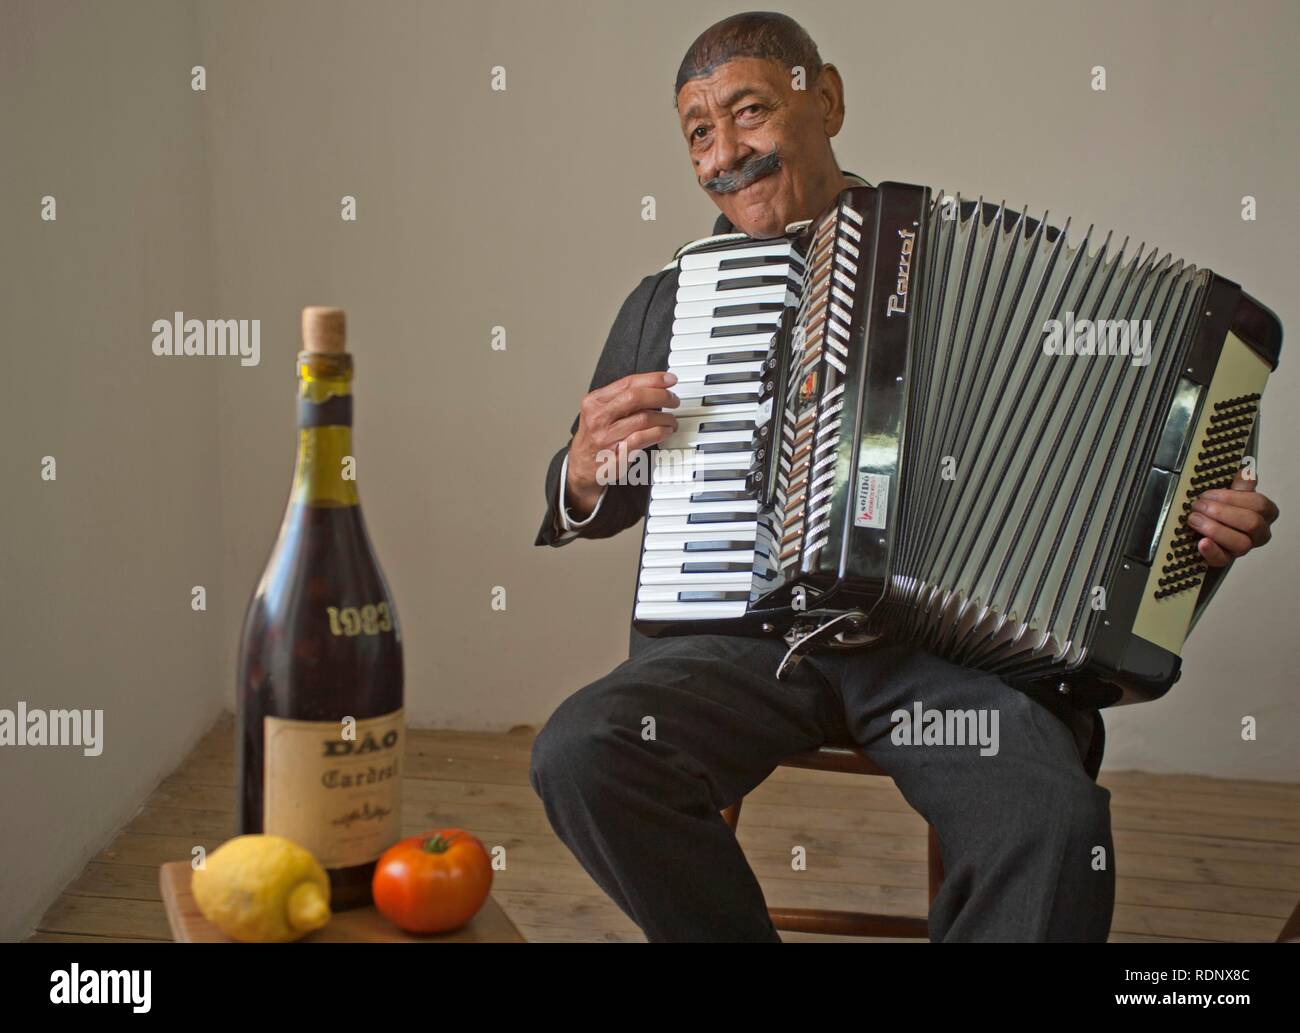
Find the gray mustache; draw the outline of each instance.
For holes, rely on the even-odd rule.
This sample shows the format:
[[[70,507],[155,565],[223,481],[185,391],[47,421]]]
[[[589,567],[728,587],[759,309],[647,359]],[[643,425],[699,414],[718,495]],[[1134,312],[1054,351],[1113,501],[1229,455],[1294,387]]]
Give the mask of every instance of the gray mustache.
[[[775,172],[782,166],[776,147],[770,153],[750,158],[735,171],[723,173],[703,182],[702,186],[708,191],[717,194],[724,194],[738,191]]]

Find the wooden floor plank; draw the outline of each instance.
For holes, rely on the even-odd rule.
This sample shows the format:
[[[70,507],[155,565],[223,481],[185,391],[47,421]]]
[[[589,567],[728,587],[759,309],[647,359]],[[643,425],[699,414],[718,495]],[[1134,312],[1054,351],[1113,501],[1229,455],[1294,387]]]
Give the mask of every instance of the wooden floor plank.
[[[523,925],[517,923],[517,927],[526,940],[531,943],[646,943],[645,937],[639,930],[631,933],[626,932],[600,931],[587,928],[566,927],[550,925]]]
[[[1161,792],[1175,792],[1225,794],[1247,798],[1278,799],[1289,802],[1296,807],[1300,807],[1300,783],[1267,782],[1252,780],[1214,778],[1210,776],[1190,775],[1156,774],[1134,771],[1104,771],[1099,780],[1106,787],[1116,789],[1149,789]]]
[[[26,938],[23,942],[28,943],[109,943],[119,944],[130,943],[169,943],[174,941],[145,938],[106,936],[97,936],[85,933],[75,934],[44,932],[37,932]]]
[[[107,937],[121,936],[167,940],[172,938],[165,911],[162,902],[82,896],[66,893],[48,911],[38,926],[37,932],[88,934]]]
[[[1159,908],[1117,903],[1112,924],[1113,931],[1130,933],[1236,942],[1261,942],[1275,940],[1283,923],[1275,919],[1177,908]]]
[[[150,901],[161,901],[158,879],[158,867],[151,865],[119,864],[91,861],[86,868],[67,888],[66,893],[81,896],[104,897]]]

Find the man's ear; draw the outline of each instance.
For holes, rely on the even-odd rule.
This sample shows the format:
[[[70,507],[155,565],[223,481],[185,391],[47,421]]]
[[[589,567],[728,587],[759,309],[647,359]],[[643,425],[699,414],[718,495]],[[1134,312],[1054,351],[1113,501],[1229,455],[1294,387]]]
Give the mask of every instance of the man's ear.
[[[839,73],[833,64],[824,64],[815,86],[816,96],[823,119],[823,128],[828,138],[833,138],[838,134],[844,122],[845,112],[843,83]]]

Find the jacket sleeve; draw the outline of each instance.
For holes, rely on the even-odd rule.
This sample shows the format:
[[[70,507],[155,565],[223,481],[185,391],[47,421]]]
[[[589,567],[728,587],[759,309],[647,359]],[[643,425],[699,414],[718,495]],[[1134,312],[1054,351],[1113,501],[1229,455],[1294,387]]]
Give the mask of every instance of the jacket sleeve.
[[[570,427],[569,440],[551,458],[545,478],[546,512],[535,540],[536,545],[561,546],[576,538],[603,538],[612,536],[639,521],[646,512],[649,495],[649,485],[615,484],[609,486],[597,513],[591,522],[574,532],[565,532],[560,524],[559,511],[561,486],[560,473],[578,423],[576,416]],[[609,333],[588,389],[594,390],[630,374],[644,371],[638,366],[643,357],[641,341],[651,303],[665,276],[660,273],[644,279],[625,300]]]

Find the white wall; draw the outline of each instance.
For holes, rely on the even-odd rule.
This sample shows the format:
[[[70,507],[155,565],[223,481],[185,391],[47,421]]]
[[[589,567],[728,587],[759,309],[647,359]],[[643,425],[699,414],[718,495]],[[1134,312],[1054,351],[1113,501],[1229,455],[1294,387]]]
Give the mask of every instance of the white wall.
[[[0,939],[21,935],[165,775],[178,764],[229,698],[221,640],[230,636],[219,611],[193,612],[190,588],[220,584],[219,414],[214,369],[192,360],[172,363],[150,354],[151,322],[178,309],[202,313],[210,306],[212,281],[201,99],[188,89],[188,70],[199,54],[197,21],[186,7],[163,2],[145,5],[6,4],[0,11],[0,304],[6,391],[0,407],[0,478],[5,486],[0,556],[0,707],[103,709],[105,749],[95,758],[73,748],[0,747]],[[58,221],[41,221],[41,198],[54,196]],[[43,456],[55,457],[57,480],[41,480]]]

